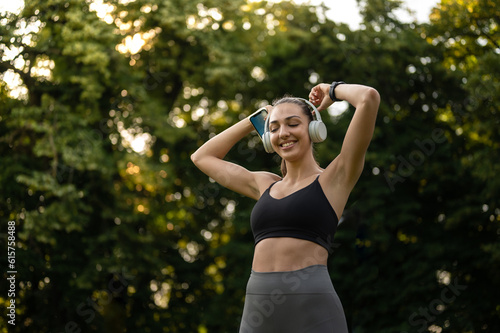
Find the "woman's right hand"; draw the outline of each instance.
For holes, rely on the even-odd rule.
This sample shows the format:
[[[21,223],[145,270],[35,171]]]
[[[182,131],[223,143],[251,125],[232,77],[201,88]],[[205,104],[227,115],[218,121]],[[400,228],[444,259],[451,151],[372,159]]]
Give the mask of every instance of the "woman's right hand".
[[[271,112],[273,108],[273,107],[272,105],[268,105],[264,108],[266,108],[268,114],[267,115],[265,118],[266,119],[269,115],[270,117]]]

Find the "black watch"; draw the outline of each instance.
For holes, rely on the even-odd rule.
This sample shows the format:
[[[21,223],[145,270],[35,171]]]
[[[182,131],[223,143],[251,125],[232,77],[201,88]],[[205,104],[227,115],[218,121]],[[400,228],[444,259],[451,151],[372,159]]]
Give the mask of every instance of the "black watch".
[[[335,93],[334,91],[337,86],[341,84],[345,84],[345,82],[341,81],[335,81],[331,84],[329,92],[329,96],[333,102],[341,101],[341,100],[336,98]]]

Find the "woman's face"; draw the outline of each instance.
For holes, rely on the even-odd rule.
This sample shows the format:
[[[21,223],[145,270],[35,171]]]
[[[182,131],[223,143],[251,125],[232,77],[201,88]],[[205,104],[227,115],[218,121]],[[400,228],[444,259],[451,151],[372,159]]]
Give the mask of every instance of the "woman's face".
[[[283,103],[274,107],[270,116],[269,128],[271,143],[275,151],[283,158],[287,160],[293,160],[303,156],[307,150],[311,150],[311,142],[308,131],[309,121],[308,117],[303,112],[300,106],[292,103]]]

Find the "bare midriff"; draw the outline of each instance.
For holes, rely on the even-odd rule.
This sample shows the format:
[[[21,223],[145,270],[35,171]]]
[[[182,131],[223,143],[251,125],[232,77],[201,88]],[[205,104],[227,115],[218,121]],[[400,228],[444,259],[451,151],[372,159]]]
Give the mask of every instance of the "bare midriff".
[[[279,237],[277,238],[268,238],[259,242],[255,247],[252,269],[257,272],[268,272],[289,271],[298,270],[313,265],[327,265],[328,252],[323,246],[307,240],[285,237]]]

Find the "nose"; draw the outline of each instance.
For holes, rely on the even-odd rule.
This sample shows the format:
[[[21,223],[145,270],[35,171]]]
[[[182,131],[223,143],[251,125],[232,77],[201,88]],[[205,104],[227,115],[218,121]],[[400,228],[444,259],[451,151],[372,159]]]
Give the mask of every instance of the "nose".
[[[279,131],[279,136],[281,139],[289,137],[289,132],[287,128],[285,127],[287,126],[281,126],[281,127]]]

